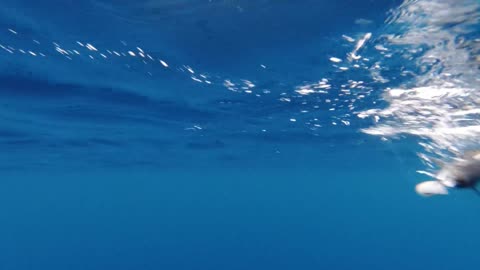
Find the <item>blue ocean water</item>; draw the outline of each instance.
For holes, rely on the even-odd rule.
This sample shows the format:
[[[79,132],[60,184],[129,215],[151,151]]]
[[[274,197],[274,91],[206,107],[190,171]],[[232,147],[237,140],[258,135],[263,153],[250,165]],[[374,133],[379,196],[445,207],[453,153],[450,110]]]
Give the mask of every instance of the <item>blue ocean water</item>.
[[[474,0],[337,1],[207,0],[107,0],[61,1],[3,0],[0,6],[0,176],[0,270],[47,269],[190,269],[476,269],[480,202],[473,191],[453,191],[447,196],[424,198],[416,195],[414,187],[438,169],[434,158],[447,162],[460,152],[477,147],[479,98],[477,93],[480,57],[480,4]]]

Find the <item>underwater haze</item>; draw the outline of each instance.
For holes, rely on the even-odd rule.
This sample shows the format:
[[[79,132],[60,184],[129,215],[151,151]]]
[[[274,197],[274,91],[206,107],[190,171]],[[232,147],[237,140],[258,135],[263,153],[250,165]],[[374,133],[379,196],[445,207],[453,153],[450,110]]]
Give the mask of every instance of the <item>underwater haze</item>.
[[[416,195],[415,184],[432,178],[441,165],[468,151],[479,149],[480,125],[480,3],[476,0],[338,0],[334,1],[240,0],[2,0],[0,7],[0,270],[120,270],[329,269],[445,269],[477,269],[480,220],[480,198],[471,190],[452,190],[449,195],[427,198]]]

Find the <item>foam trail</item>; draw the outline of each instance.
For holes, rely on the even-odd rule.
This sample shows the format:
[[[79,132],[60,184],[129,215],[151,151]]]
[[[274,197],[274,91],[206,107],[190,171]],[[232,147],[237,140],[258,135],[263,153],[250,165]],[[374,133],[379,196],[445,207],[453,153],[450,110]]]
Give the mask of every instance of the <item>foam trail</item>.
[[[387,88],[382,96],[388,103],[388,107],[370,109],[358,113],[358,117],[375,119],[375,124],[363,131],[368,134],[386,137],[406,134],[418,136],[423,139],[421,145],[428,154],[419,155],[425,163],[431,164],[429,157],[434,156],[447,159],[468,150],[480,147],[480,93],[478,89],[480,75],[479,66],[480,39],[478,39],[480,26],[480,2],[473,0],[450,1],[446,0],[407,0],[392,15],[388,22],[391,33],[383,36],[384,43],[382,46],[396,48],[396,53],[405,61],[410,63],[401,67],[405,73],[413,74],[412,79],[393,88]],[[356,48],[351,54],[356,54]],[[388,62],[383,64],[388,67]]]

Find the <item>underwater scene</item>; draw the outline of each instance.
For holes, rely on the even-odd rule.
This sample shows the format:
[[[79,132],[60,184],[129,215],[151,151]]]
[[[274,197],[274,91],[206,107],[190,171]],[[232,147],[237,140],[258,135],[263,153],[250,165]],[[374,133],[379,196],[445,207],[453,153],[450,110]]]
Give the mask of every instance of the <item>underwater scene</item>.
[[[480,220],[480,98],[480,4],[479,0],[290,0],[1,0],[0,15],[0,270],[197,270],[273,269],[277,270],[342,269],[423,269],[450,270],[477,269]]]

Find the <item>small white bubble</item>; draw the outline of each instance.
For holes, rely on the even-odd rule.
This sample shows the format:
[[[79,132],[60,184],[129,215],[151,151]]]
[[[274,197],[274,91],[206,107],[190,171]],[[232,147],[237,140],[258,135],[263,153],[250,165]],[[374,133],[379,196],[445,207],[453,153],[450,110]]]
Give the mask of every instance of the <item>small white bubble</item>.
[[[343,61],[339,58],[333,57],[332,56],[329,60],[335,63],[338,63]]]
[[[165,61],[161,60],[159,60],[161,64],[165,67],[168,67],[168,65]]]
[[[96,48],[92,45],[88,43],[86,44],[86,48],[92,51],[98,51],[97,48]]]

